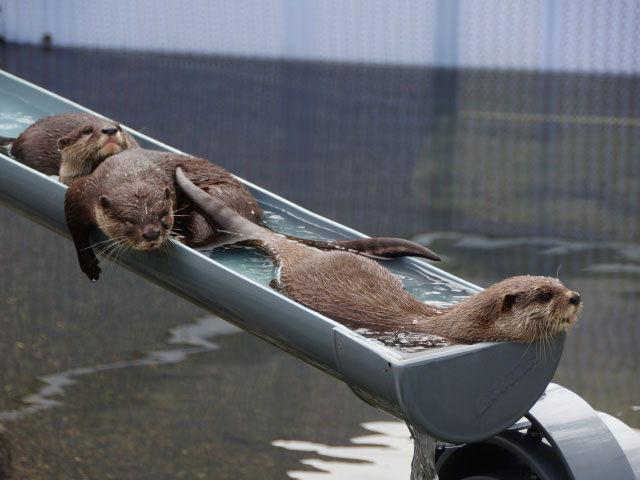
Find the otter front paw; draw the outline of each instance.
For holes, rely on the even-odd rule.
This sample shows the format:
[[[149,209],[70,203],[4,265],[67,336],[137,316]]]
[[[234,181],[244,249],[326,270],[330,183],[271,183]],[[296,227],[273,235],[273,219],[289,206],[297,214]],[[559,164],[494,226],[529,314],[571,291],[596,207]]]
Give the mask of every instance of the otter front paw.
[[[78,258],[81,270],[86,274],[89,279],[93,282],[97,281],[99,279],[99,275],[101,271],[97,257],[90,250],[86,250],[79,253]]]
[[[82,271],[86,274],[89,279],[93,282],[97,281],[99,279],[99,275],[101,272],[101,270],[96,261],[93,263],[87,266],[81,266]]]

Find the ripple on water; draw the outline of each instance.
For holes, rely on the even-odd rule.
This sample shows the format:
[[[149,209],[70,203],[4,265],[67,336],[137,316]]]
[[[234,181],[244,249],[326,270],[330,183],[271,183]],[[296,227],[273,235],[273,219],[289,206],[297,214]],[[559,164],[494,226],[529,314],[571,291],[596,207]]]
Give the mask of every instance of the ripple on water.
[[[26,102],[12,94],[9,94],[5,91],[0,89],[0,104],[1,108],[0,115],[0,136],[13,138],[18,136],[23,130],[40,118],[52,113],[45,111],[39,107]]]
[[[384,346],[398,350],[404,353],[417,353],[429,349],[450,346],[453,344],[439,336],[434,335],[404,332],[376,332],[366,329],[357,329],[355,332]]]
[[[64,389],[78,382],[81,377],[119,369],[146,366],[178,363],[184,361],[187,356],[199,353],[210,352],[219,349],[218,345],[210,340],[213,338],[236,333],[241,330],[218,317],[212,315],[198,319],[193,323],[177,326],[169,330],[169,337],[165,343],[176,345],[182,345],[182,347],[173,349],[148,351],[142,358],[86,367],[81,367],[40,377],[37,378],[42,384],[38,391],[22,398],[22,405],[16,409],[0,411],[0,421],[15,420],[38,411],[51,408],[63,404],[56,398],[64,394]]]
[[[355,437],[349,441],[354,445],[344,446],[330,446],[318,443],[290,440],[276,440],[272,442],[274,446],[294,451],[309,452],[309,458],[301,460],[302,464],[316,468],[321,471],[287,471],[288,477],[303,480],[308,480],[328,478],[339,480],[365,479],[370,480],[386,480],[390,478],[409,478],[411,473],[411,460],[413,453],[413,444],[409,431],[404,423],[396,421],[363,422],[362,426],[374,434]],[[322,458],[313,458],[314,453]]]
[[[231,247],[222,247],[212,250],[202,250],[202,253],[242,276],[249,278],[262,285],[268,287],[271,280],[276,277],[276,267],[269,257],[263,254],[253,247],[237,246]]]
[[[4,132],[7,131],[23,130],[30,125],[36,121],[31,116],[26,114],[23,112],[0,112],[0,131]]]

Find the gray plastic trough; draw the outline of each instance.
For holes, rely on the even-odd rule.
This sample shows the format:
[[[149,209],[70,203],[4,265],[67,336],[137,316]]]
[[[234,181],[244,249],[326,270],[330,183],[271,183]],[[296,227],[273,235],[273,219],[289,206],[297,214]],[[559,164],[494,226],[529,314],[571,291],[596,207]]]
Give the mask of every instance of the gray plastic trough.
[[[223,264],[176,242],[168,254],[130,252],[118,259],[122,265],[149,280],[219,315],[347,383],[363,400],[385,410],[436,438],[450,442],[471,442],[487,438],[504,430],[525,415],[544,391],[558,364],[565,338],[561,334],[545,345],[518,345],[507,343],[493,343],[446,347],[410,354],[386,347],[292,301],[248,277],[238,274]],[[63,214],[64,185],[5,156],[0,157],[0,202],[61,235],[69,236]],[[38,112],[39,116],[75,111],[90,111],[80,106],[4,72],[0,77],[0,107],[5,111],[22,105]],[[262,206],[289,212],[297,221],[323,229],[339,238],[363,236],[357,232],[314,214],[254,185],[247,184]],[[472,292],[480,289],[416,259],[401,259],[388,262],[392,269],[424,283],[442,282]],[[130,131],[148,148],[178,151],[136,132]]]

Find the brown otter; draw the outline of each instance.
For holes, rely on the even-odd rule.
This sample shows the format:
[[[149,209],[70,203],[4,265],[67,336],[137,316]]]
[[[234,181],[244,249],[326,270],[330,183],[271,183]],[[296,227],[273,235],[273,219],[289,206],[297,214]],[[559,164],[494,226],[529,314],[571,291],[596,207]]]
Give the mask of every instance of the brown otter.
[[[92,227],[97,226],[114,242],[106,247],[115,249],[117,245],[142,250],[149,250],[160,247],[171,233],[178,235],[182,242],[190,246],[213,246],[229,242],[214,222],[197,211],[189,200],[175,191],[174,174],[176,167],[181,166],[189,179],[249,222],[258,223],[262,216],[262,210],[247,188],[224,169],[204,159],[138,148],[128,150],[112,156],[100,164],[92,174],[78,179],[68,188],[65,197],[65,218],[75,244],[81,269],[93,281],[98,279],[100,271],[97,259],[89,243],[89,234]],[[362,239],[326,243],[306,241],[321,248],[355,251],[385,257],[415,255],[437,260],[438,256],[426,248],[403,239]]]
[[[272,286],[292,299],[314,310],[353,328],[365,327],[372,330],[385,331],[390,330],[437,335],[455,343],[471,343],[483,341],[508,341],[526,343],[547,337],[568,329],[575,321],[581,309],[579,294],[569,290],[557,279],[532,276],[511,277],[496,284],[451,307],[439,308],[422,303],[406,291],[397,277],[371,259],[338,251],[321,251],[293,241],[246,220],[190,182],[180,169],[176,170],[176,180],[181,190],[208,216],[225,231],[230,232],[229,241],[253,241],[280,266],[280,277],[272,282]]]
[[[99,165],[92,174],[76,180],[67,190],[65,197],[65,217],[75,244],[81,268],[91,280],[97,280],[100,272],[97,260],[89,244],[90,227],[97,226],[116,244],[142,250],[149,250],[159,247],[167,238],[174,228],[187,244],[196,246],[207,244],[216,231],[205,218],[193,210],[187,203],[176,197],[173,174],[176,167],[181,164],[190,179],[242,215],[255,222],[259,220],[262,214],[260,207],[246,188],[223,168],[214,165],[203,159],[137,148],[125,151],[111,156]]]
[[[137,141],[116,122],[87,113],[67,113],[45,117],[32,124],[15,139],[2,139],[6,143],[11,143],[10,153],[14,158],[28,166],[48,175],[60,175],[60,180],[67,184],[83,173],[88,174],[102,161],[108,156],[126,149],[139,147]],[[73,141],[75,148],[82,152],[82,163],[68,164],[64,171],[60,171],[61,157],[59,150]]]

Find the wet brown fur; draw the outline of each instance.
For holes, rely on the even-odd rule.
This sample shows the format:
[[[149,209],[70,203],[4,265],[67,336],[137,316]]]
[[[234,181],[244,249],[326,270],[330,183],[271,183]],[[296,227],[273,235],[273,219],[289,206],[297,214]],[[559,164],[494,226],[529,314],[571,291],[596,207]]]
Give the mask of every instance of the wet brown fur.
[[[207,245],[217,237],[217,227],[194,209],[191,203],[182,196],[176,196],[174,173],[179,164],[194,183],[250,221],[258,222],[262,215],[262,210],[246,187],[224,169],[203,159],[165,152],[140,149],[132,149],[112,156],[99,165],[93,173],[77,180],[68,188],[65,198],[65,217],[75,243],[81,268],[92,280],[97,280],[100,272],[97,259],[89,244],[89,232],[92,227],[97,226],[110,238],[130,248],[148,250],[159,247],[173,230],[180,236],[183,243],[193,246]],[[144,229],[149,227],[160,231],[158,238],[150,242],[143,239]],[[163,222],[160,214],[166,212],[166,218]]]
[[[133,148],[139,148],[139,145],[133,137],[121,128],[119,124],[109,121],[97,121],[92,124],[86,124],[74,130],[69,134],[58,139],[57,146],[60,152],[61,159],[59,171],[59,181],[69,186],[74,181],[93,172],[97,166],[109,156]]]
[[[48,175],[58,175],[60,170],[61,155],[58,149],[58,140],[62,137],[75,134],[90,126],[94,135],[99,136],[101,131],[106,128],[114,127],[118,129],[123,148],[134,148],[139,146],[135,139],[128,133],[121,130],[117,123],[88,113],[67,113],[42,118],[30,126],[12,142],[10,153],[14,158],[28,166]],[[91,170],[106,157],[95,150],[85,152],[83,158],[92,166]]]
[[[575,292],[569,291],[559,280],[545,277],[528,276],[512,277],[496,284],[456,305],[446,308],[424,304],[408,293],[398,278],[374,261],[365,257],[338,251],[322,251],[306,246],[248,222],[195,187],[179,171],[176,175],[179,187],[209,216],[225,230],[236,233],[229,241],[253,241],[280,266],[280,275],[272,286],[294,300],[352,328],[366,328],[376,331],[389,331],[421,333],[441,336],[455,343],[472,343],[484,341],[508,341],[526,343],[545,338],[569,328],[580,311],[580,296]]]

